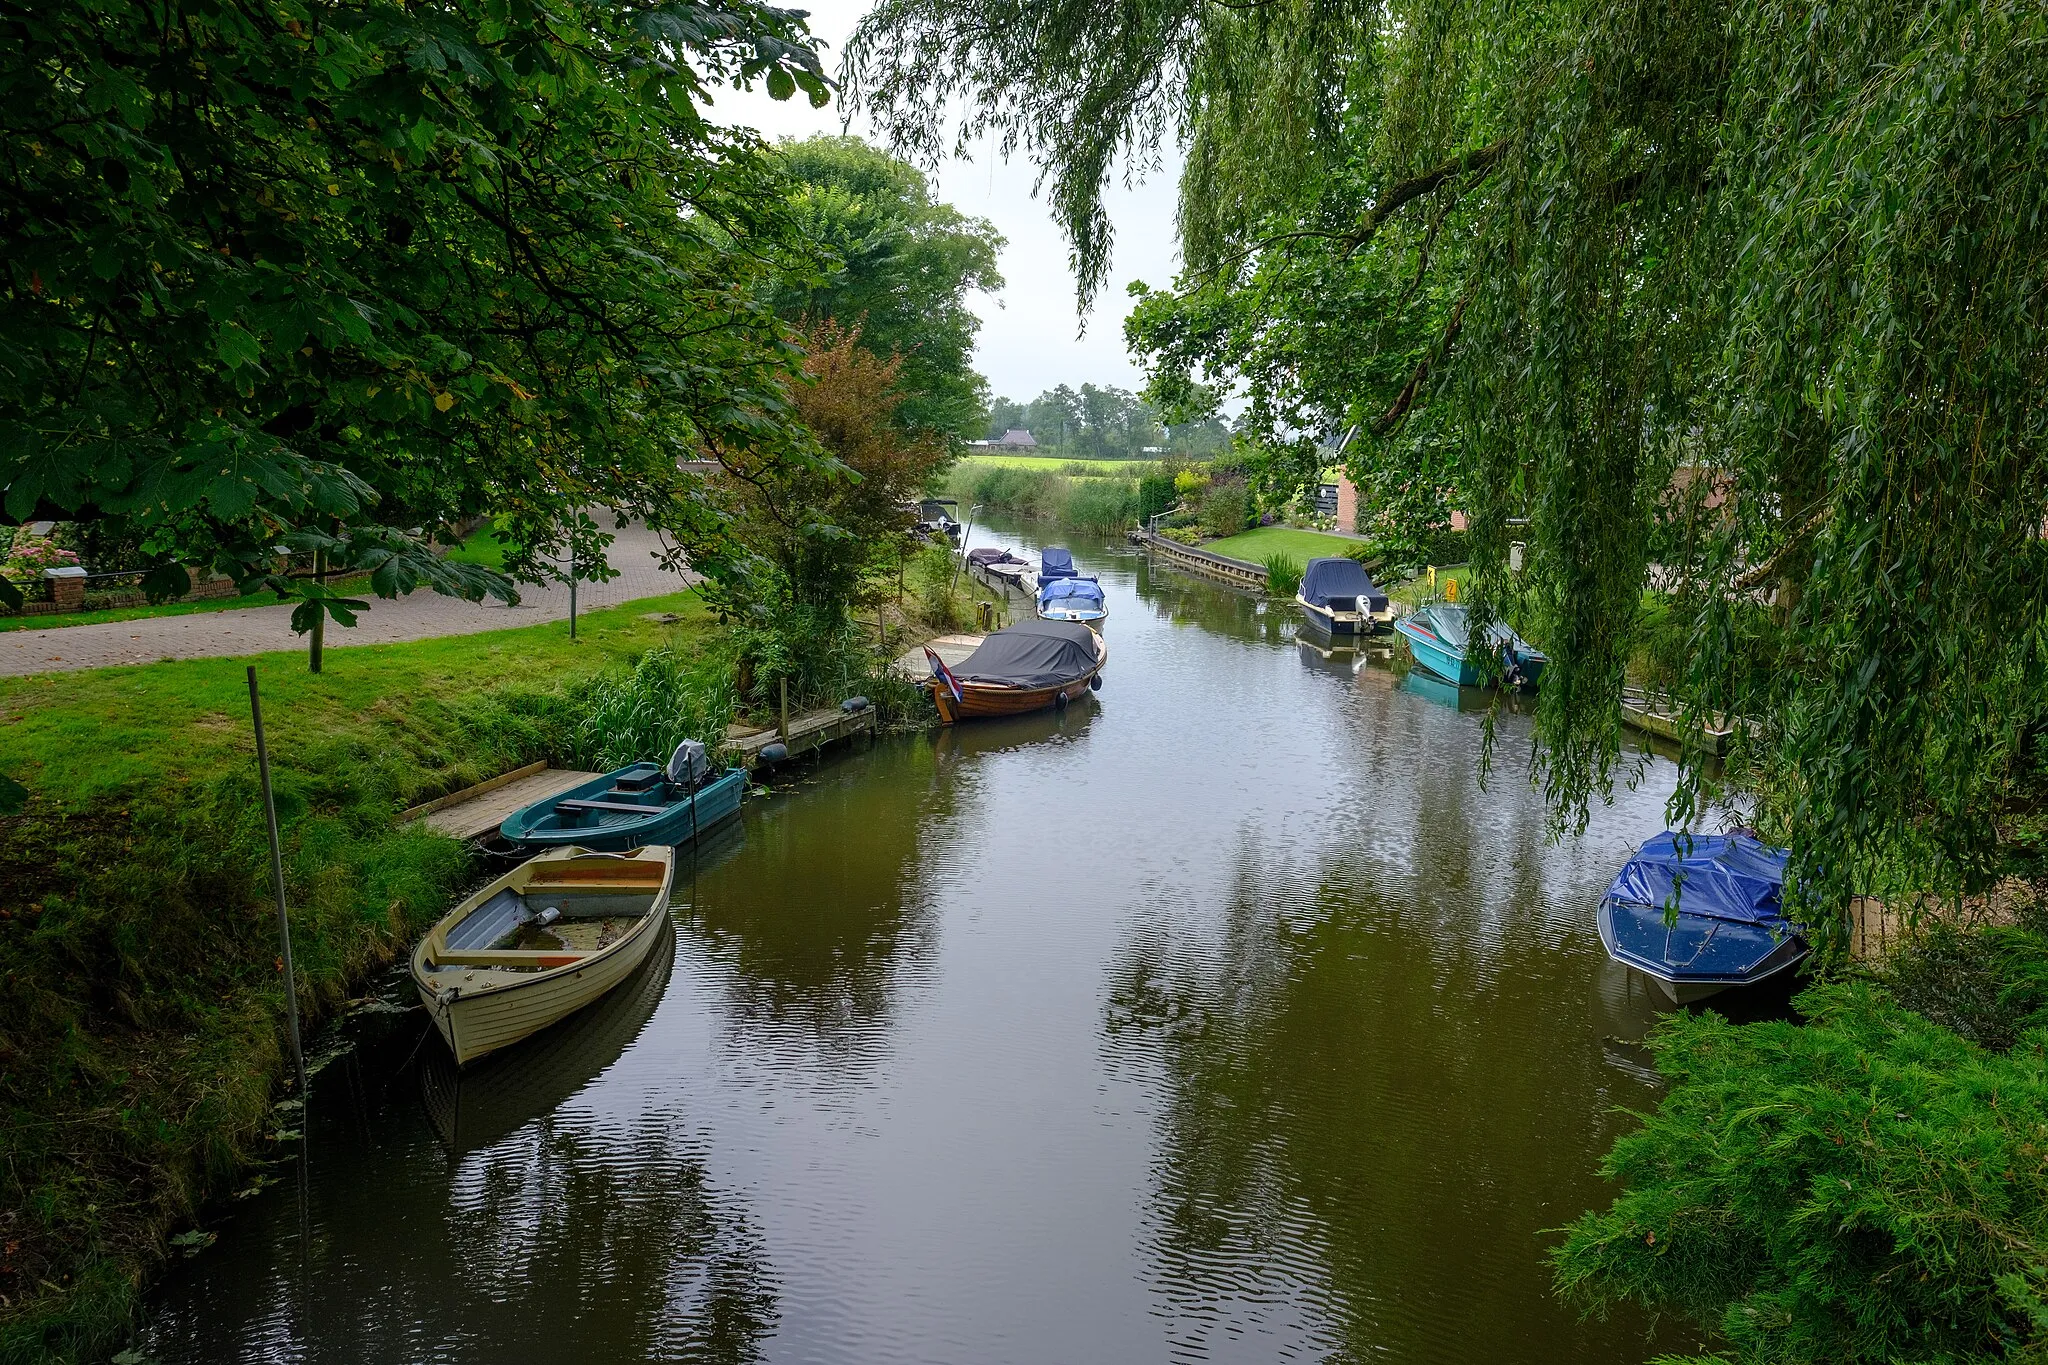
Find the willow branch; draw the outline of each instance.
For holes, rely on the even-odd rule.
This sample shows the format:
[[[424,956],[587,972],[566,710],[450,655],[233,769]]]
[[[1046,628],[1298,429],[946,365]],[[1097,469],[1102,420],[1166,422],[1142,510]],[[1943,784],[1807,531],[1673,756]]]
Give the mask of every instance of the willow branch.
[[[1826,520],[1833,505],[1824,501],[1767,559],[1733,579],[1730,585],[1731,592],[1738,594],[1753,590],[1776,576],[1787,557],[1803,546]]]
[[[1455,306],[1439,341],[1419,363],[1389,409],[1374,421],[1372,428],[1376,436],[1385,436],[1406,416],[1430,371],[1432,356],[1441,356],[1455,340],[1462,328],[1462,320],[1474,292],[1469,290]]]

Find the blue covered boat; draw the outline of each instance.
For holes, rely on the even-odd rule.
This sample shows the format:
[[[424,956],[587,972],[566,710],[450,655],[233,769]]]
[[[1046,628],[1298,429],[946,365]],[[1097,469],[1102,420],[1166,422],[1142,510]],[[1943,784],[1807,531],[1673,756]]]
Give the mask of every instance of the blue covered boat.
[[[1092,577],[1070,577],[1041,582],[1037,599],[1037,614],[1041,619],[1095,623],[1106,619],[1106,598],[1098,581]]]
[[[1601,938],[1612,960],[1650,977],[1674,1003],[1688,1004],[1731,987],[1753,984],[1797,966],[1810,952],[1801,930],[1781,913],[1787,854],[1741,834],[1689,836],[1667,832],[1649,840],[1614,880],[1601,904],[1597,921]],[[1667,906],[1676,905],[1676,918],[1667,924]]]
[[[686,845],[703,831],[738,812],[746,787],[746,773],[739,767],[713,777],[704,744],[684,740],[666,767],[652,762],[637,763],[520,809],[501,823],[500,833],[528,850],[575,845],[596,851],[619,852],[641,847]]]
[[[1038,577],[1041,590],[1046,583],[1057,579],[1078,577],[1078,573],[1070,551],[1062,547],[1050,546],[1042,550]]]
[[[1464,606],[1451,603],[1429,603],[1395,622],[1395,629],[1407,640],[1416,662],[1444,678],[1464,686],[1482,685],[1488,681],[1484,668],[1467,657],[1470,632],[1469,613]],[[1509,686],[1536,687],[1548,658],[1504,624],[1496,621],[1488,629],[1487,644],[1500,662],[1503,679]]]
[[[1361,564],[1347,557],[1321,557],[1310,560],[1304,570],[1296,600],[1307,623],[1329,636],[1370,634],[1383,627],[1392,619],[1388,597],[1375,586]]]

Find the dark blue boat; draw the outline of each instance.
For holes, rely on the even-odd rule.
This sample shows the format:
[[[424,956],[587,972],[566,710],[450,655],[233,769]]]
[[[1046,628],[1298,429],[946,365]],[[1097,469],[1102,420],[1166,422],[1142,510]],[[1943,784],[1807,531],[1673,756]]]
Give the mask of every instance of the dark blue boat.
[[[701,832],[738,812],[746,787],[746,771],[737,767],[712,777],[704,744],[687,740],[679,745],[666,768],[653,762],[636,763],[520,809],[501,823],[500,834],[529,850],[575,845],[596,851],[619,852],[643,846],[686,846]]]
[[[1598,923],[1602,941],[1612,959],[1651,978],[1676,1004],[1690,1003],[1731,987],[1754,984],[1794,967],[1810,953],[1801,930],[1781,913],[1787,854],[1741,834],[1689,836],[1667,832],[1650,840],[1617,876],[1600,905]],[[1667,926],[1666,906],[1676,904],[1676,918]]]

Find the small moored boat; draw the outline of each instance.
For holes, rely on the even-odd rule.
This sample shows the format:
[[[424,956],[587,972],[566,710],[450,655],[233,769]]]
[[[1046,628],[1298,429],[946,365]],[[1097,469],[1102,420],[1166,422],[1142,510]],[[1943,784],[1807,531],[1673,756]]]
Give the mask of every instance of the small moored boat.
[[[1027,561],[1002,548],[985,547],[968,551],[966,557],[969,569],[984,582],[994,587],[1026,591],[1025,582],[1031,571]]]
[[[1040,619],[1089,623],[1100,622],[1106,618],[1106,598],[1098,581],[1092,577],[1058,578],[1042,584],[1038,592],[1036,610]]]
[[[964,718],[1016,715],[1064,704],[1101,685],[1100,674],[1109,652],[1103,638],[1086,624],[1034,619],[992,633],[959,666],[951,668],[928,646],[925,652],[933,670],[929,682],[941,719],[948,724]]]
[[[1365,635],[1385,627],[1393,619],[1388,597],[1374,585],[1361,563],[1345,557],[1323,557],[1310,560],[1304,572],[1296,600],[1307,623],[1330,636]]]
[[[1072,578],[1079,576],[1070,551],[1062,547],[1048,546],[1041,551],[1040,567],[1037,575],[1038,587],[1042,590],[1045,584],[1057,579]]]
[[[1601,902],[1597,919],[1601,940],[1612,960],[1649,977],[1672,1002],[1685,1005],[1735,986],[1755,984],[1797,966],[1810,952],[1801,930],[1781,913],[1786,854],[1742,834],[1689,835],[1666,832],[1650,840],[1621,870]],[[1675,907],[1675,918],[1667,924],[1667,906]]]
[[[689,843],[697,833],[738,812],[746,786],[745,770],[735,767],[715,777],[710,774],[708,750],[700,741],[683,741],[665,766],[651,762],[637,763],[529,805],[510,815],[499,827],[503,837],[527,848],[578,846],[605,852],[651,845],[681,846]]]
[[[673,852],[653,846],[622,853],[600,853],[581,848],[556,849],[537,855],[465,900],[431,929],[412,955],[412,975],[422,1000],[458,1064],[463,1064],[529,1036],[593,1002],[631,974],[662,934],[673,876]]]
[[[1411,615],[1395,620],[1395,629],[1407,640],[1416,662],[1449,681],[1466,687],[1487,683],[1485,670],[1467,657],[1470,629],[1468,609],[1456,603],[1426,603]],[[1502,680],[1512,687],[1536,687],[1548,658],[1503,623],[1495,622],[1488,629],[1487,644],[1500,662]]]

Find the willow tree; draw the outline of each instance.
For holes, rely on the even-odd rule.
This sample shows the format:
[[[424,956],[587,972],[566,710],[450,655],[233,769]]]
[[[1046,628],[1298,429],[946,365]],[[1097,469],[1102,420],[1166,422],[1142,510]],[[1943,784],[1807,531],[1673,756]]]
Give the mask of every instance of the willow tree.
[[[1111,244],[1103,188],[1173,139],[1186,149],[1178,221],[1185,268],[1174,292],[1146,299],[1136,330],[1168,395],[1223,378],[1247,384],[1277,432],[1356,429],[1355,464],[1446,487],[1470,515],[1479,612],[1510,614],[1553,654],[1538,715],[1538,772],[1566,829],[1625,772],[1618,695],[1642,629],[1645,586],[1667,596],[1686,639],[1677,699],[1695,715],[1727,711],[1759,722],[1746,756],[1758,820],[1791,843],[1809,919],[1833,924],[1851,892],[1958,891],[1988,875],[2047,708],[2040,682],[2048,608],[2048,420],[2043,312],[2048,306],[2048,11],[2033,3],[1861,0],[1821,8],[1764,0],[1641,3],[1286,0],[1244,7],[1197,0],[883,0],[849,46],[849,85],[900,145],[930,157],[983,141],[1039,158],[1087,300],[1105,284]],[[1708,793],[1698,755],[1687,754],[1672,817],[1698,820]],[[1507,567],[1516,540],[1530,551],[1522,573]]]

